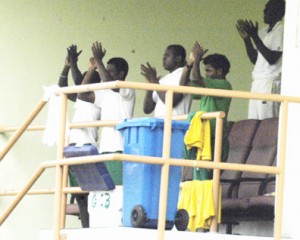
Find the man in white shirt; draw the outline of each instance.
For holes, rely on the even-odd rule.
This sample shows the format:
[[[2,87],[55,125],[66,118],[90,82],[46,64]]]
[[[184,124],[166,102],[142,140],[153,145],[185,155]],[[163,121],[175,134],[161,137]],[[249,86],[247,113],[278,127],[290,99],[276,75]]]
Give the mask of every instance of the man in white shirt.
[[[258,33],[258,23],[256,22],[255,24],[251,21],[238,20],[237,25],[237,30],[244,41],[249,59],[255,65],[252,74],[253,81],[251,88],[252,92],[280,94],[282,58],[283,46],[283,25],[282,21],[285,11],[285,0],[269,0],[265,6],[264,13],[264,22],[269,25],[265,27]],[[262,119],[274,117],[278,117],[280,104],[276,102],[257,100],[249,100],[249,107],[248,118],[253,119]]]
[[[92,92],[79,93],[78,98],[84,101],[93,103],[101,109],[101,120],[109,121],[122,120],[133,117],[133,113],[135,102],[135,91],[132,89],[110,89],[106,90],[99,90]],[[87,74],[92,74],[97,69],[101,79],[101,82],[105,82],[118,80],[125,81],[128,71],[128,64],[126,60],[122,58],[112,58],[107,62],[107,66],[105,68],[103,61],[102,61],[106,53],[105,49],[103,49],[101,43],[95,42],[92,47],[93,57],[91,60],[91,65]],[[99,149],[100,154],[114,153],[123,151],[123,139],[121,133],[113,127],[102,127],[101,131]],[[104,162],[113,179],[115,184],[118,185],[122,184],[122,162],[112,161]],[[82,84],[87,84],[90,82],[85,82],[85,78]]]
[[[174,86],[179,86],[183,68],[186,62],[186,52],[184,48],[180,45],[169,45],[166,49],[163,58],[163,65],[165,70],[169,71],[169,73],[160,79],[157,76],[156,69],[148,63],[148,61],[146,65],[141,64],[142,75],[145,76],[147,82],[151,83]],[[147,91],[144,100],[144,113],[149,114],[154,111],[154,117],[163,117],[166,111],[165,100],[165,92],[151,91]],[[179,115],[188,114],[191,104],[191,95],[189,94],[174,93],[173,100],[173,104],[172,115]]]
[[[78,58],[81,52],[82,51],[77,52],[77,45],[72,45],[67,49],[68,53],[65,61],[64,66],[59,79],[58,85],[61,87],[68,87],[68,78],[69,72],[71,69],[73,80],[75,85],[79,85],[83,83],[83,78],[89,78],[87,82],[94,83],[99,83],[100,79],[99,74],[95,72],[88,76],[86,71],[83,75],[80,71],[77,65]],[[74,107],[75,110],[72,121],[73,123],[78,122],[84,122],[100,120],[100,108],[88,102],[83,101],[77,98],[77,93],[73,94],[68,94],[68,99],[75,102]],[[69,143],[70,145],[74,145],[77,147],[81,147],[85,144],[89,144],[97,146],[98,136],[98,127],[88,127],[86,128],[73,128],[70,130]],[[72,194],[78,204],[81,223],[83,228],[88,228],[89,226],[88,199],[88,194]],[[77,180],[75,175],[73,171],[69,167],[69,177],[70,187],[78,186]]]

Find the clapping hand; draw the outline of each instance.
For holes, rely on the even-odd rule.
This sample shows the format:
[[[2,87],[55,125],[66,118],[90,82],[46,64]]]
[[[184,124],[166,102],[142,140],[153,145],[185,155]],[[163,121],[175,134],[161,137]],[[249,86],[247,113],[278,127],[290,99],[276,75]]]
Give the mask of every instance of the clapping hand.
[[[248,33],[246,32],[245,27],[246,24],[244,20],[240,19],[237,22],[236,27],[239,34],[242,38],[243,39],[245,39],[249,37]]]
[[[255,26],[254,23],[250,20],[251,21],[246,20],[245,23],[245,24],[244,28],[247,34],[251,37],[259,36],[258,35],[258,22],[255,22]]]
[[[94,69],[96,69],[96,62],[94,58],[92,57],[91,56],[89,60],[90,62],[90,67]]]
[[[203,46],[196,41],[196,42],[193,47],[190,55],[188,60],[188,64],[193,64],[196,60],[196,62],[200,62],[203,58],[203,56],[207,53],[208,49],[204,49]]]
[[[157,73],[155,68],[153,67],[147,62],[146,65],[141,64],[141,73],[144,77],[145,75],[146,80],[150,83],[158,83]]]
[[[68,56],[68,58],[67,56],[70,65],[75,64],[77,63],[79,55],[83,52],[82,51],[81,49],[78,53],[77,50],[77,46],[75,45],[71,45],[68,49],[67,47]]]
[[[93,42],[92,48],[92,52],[95,60],[98,61],[102,61],[102,60],[104,57],[106,53],[106,50],[103,48],[101,43],[97,42],[95,42],[94,44]]]

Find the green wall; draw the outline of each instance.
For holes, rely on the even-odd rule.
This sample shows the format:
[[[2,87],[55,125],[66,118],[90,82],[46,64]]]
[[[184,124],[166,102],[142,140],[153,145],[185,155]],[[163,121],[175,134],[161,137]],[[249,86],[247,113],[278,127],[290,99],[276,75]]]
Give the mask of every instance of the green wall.
[[[144,82],[144,78],[140,74],[140,65],[148,61],[157,69],[159,75],[167,74],[162,67],[162,55],[167,45],[175,43],[184,45],[188,53],[196,40],[203,44],[212,53],[218,52],[227,55],[232,65],[228,78],[231,82],[235,90],[249,91],[250,87],[252,66],[247,58],[243,43],[236,30],[235,25],[237,19],[242,18],[257,20],[261,25],[264,5],[266,1],[258,0],[188,0],[184,1],[176,0],[171,1],[121,0],[60,1],[56,0],[5,0],[0,2],[0,49],[1,59],[0,63],[2,93],[0,97],[0,108],[2,112],[0,119],[0,125],[13,125],[22,123],[25,118],[43,95],[43,87],[56,83],[64,62],[67,47],[71,44],[77,44],[79,49],[83,50],[79,60],[79,66],[83,72],[88,66],[88,60],[91,55],[91,44],[97,40],[102,42],[107,51],[106,60],[115,56],[121,56],[127,59],[130,67],[128,81]],[[48,148],[41,144],[42,132],[30,132],[25,134],[0,164],[0,189],[20,189],[41,162],[46,160],[55,159],[56,153],[56,147]],[[53,200],[52,196],[28,196],[5,223],[1,226],[0,235],[1,239],[11,240],[26,239],[30,240],[37,239],[37,235],[40,228],[52,228],[52,208]],[[234,99],[229,115],[229,120],[239,120],[247,117],[247,101]],[[54,184],[54,177],[53,170],[49,170],[36,184],[36,188],[52,188]],[[142,108],[144,92],[138,92],[137,102],[135,112],[136,117],[143,116]],[[46,117],[47,107],[33,123],[43,124]],[[0,208],[1,212],[13,198],[0,198]],[[5,144],[11,134],[1,135],[0,141],[1,147]],[[72,218],[67,221],[68,226],[79,226],[77,219]],[[192,107],[196,109],[198,103],[194,102]]]

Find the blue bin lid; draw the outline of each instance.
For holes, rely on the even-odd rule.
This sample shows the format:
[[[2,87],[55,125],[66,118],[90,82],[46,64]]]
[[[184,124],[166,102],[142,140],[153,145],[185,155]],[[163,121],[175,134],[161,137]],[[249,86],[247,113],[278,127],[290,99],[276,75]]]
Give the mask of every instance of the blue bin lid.
[[[134,127],[148,127],[151,129],[153,129],[157,127],[162,128],[164,127],[164,119],[160,118],[154,118],[146,117],[144,118],[140,118],[126,119],[123,123],[116,125],[116,129],[120,130],[124,130],[125,128]],[[172,129],[181,129],[186,130],[189,128],[190,122],[180,121],[173,120],[172,123]]]

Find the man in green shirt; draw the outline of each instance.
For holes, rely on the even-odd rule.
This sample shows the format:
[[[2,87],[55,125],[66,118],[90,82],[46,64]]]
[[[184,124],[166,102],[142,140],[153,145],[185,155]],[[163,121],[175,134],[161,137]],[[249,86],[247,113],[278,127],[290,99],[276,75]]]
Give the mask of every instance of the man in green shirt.
[[[226,80],[226,75],[228,74],[230,67],[230,63],[224,55],[216,54],[209,55],[203,58],[207,51],[196,41],[193,48],[186,65],[185,65],[181,79],[181,85],[214,89],[233,90],[230,82]],[[226,113],[224,120],[223,127],[222,150],[222,162],[226,161],[229,147],[227,128],[227,116],[230,108],[231,98],[200,95],[193,95],[192,99],[200,99],[199,111],[210,112],[222,111]],[[203,180],[211,177],[211,171],[200,172],[194,171],[193,178]],[[212,156],[213,154],[215,135],[215,127],[216,123],[215,119],[210,120],[211,130],[211,134]],[[205,77],[202,76],[200,70],[200,63],[202,59],[205,66]],[[186,158],[191,159],[195,159],[193,157],[194,153],[192,152],[185,151]],[[193,118],[194,113],[190,113],[189,119]]]

